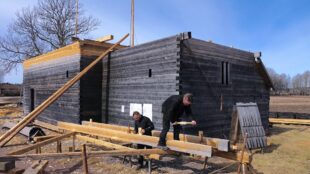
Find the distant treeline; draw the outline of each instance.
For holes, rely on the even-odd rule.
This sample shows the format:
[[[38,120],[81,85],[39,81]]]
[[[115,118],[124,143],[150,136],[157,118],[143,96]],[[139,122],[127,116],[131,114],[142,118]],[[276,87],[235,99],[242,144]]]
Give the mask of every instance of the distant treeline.
[[[271,95],[310,95],[310,71],[308,70],[301,74],[298,74],[292,77],[287,74],[281,73],[283,74],[279,74],[272,69],[271,68],[267,68],[267,70],[275,88],[271,93]]]

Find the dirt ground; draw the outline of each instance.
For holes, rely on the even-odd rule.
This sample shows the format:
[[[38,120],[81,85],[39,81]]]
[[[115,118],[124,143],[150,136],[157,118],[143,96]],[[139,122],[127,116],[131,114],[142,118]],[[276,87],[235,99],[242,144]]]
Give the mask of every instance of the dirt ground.
[[[289,174],[301,173],[310,174],[310,126],[290,125],[274,125],[270,130],[270,135],[267,143],[271,145],[265,149],[263,154],[259,151],[253,151],[253,160],[252,164],[254,168],[258,173],[273,174],[280,174],[284,173]],[[213,157],[208,160],[209,168],[203,172],[203,160],[196,160],[186,156],[166,156],[160,161],[154,161],[153,166],[153,173],[178,173],[182,174],[191,173],[207,173],[223,167],[230,164],[234,163],[234,161],[229,160],[218,157]],[[142,174],[147,173],[147,168],[136,171],[137,163],[137,158],[133,159],[133,164],[132,168],[129,163],[123,164],[123,157],[101,157],[99,158],[91,158],[88,160],[90,173],[108,173],[133,174],[140,173]],[[49,162],[45,171],[48,173],[83,173],[81,159],[65,159],[50,161]],[[21,108],[15,107],[17,105],[8,105],[4,106],[0,106],[0,125],[7,121],[17,121],[19,116],[21,115]],[[5,147],[0,149],[0,155],[4,155],[8,152],[21,148],[27,145],[27,139],[19,134]],[[42,150],[44,152],[56,152],[56,143],[45,146]],[[16,162],[17,168],[25,168],[33,162],[29,160]],[[62,141],[63,151],[67,151],[72,144],[72,139]],[[234,165],[218,173],[236,173],[237,165]],[[49,135],[56,134],[45,129],[45,132]],[[0,130],[0,134],[2,134],[7,130]],[[88,147],[91,148],[98,149],[98,147]],[[77,142],[81,144],[86,142]]]
[[[270,99],[270,112],[286,112],[305,113],[310,113],[310,96],[271,96]]]

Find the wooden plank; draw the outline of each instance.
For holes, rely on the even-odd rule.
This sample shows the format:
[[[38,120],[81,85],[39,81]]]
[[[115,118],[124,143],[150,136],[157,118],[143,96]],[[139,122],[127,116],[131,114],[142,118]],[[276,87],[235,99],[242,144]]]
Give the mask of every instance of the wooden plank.
[[[269,118],[269,123],[274,124],[290,124],[305,125],[310,125],[310,120],[304,119],[293,119],[277,118]]]
[[[116,149],[120,149],[135,150],[137,149],[134,149],[124,146],[117,144],[111,143],[106,141],[100,140],[86,136],[80,135],[76,135],[76,138],[80,140],[88,142],[99,146],[103,146],[109,148]],[[147,158],[150,159],[160,160],[161,156],[157,154],[150,154],[152,155],[148,155]]]
[[[46,100],[41,104],[37,107],[20,121],[16,126],[12,128],[0,137],[0,146],[2,147],[9,141],[22,129],[33,120],[41,113],[50,105],[55,101],[66,91],[72,86],[79,80],[91,69],[99,62],[119,44],[128,37],[127,33],[124,37],[104,52],[90,64],[74,77],[65,84]]]
[[[53,153],[37,154],[33,154],[13,155],[8,155],[0,156],[0,161],[17,160],[44,160],[48,160],[52,159],[53,160],[67,158],[80,158],[81,156],[81,152],[68,152],[66,153]],[[104,151],[100,151],[88,152],[86,153],[89,158],[92,157],[114,156],[121,156],[140,155],[144,155],[157,154],[162,155],[167,154],[170,152],[159,149],[138,149],[136,150],[122,150]]]
[[[82,152],[83,166],[84,174],[88,174],[88,168],[87,157],[86,146],[84,143],[82,146]]]
[[[36,161],[29,167],[25,170],[23,174],[37,174],[42,173],[44,169],[48,163],[48,161],[46,160],[42,160],[44,161]]]
[[[216,138],[204,137],[203,136],[202,141],[200,136],[188,135],[184,134],[180,134],[179,136],[182,141],[188,142],[201,144],[208,145],[221,151],[228,151],[229,149],[229,140],[222,139]],[[95,127],[111,129],[117,131],[128,132],[128,127],[124,126],[110,124],[98,123],[94,122],[82,121],[82,125],[94,126]],[[152,132],[152,136],[159,137],[160,131],[156,130],[153,130]],[[167,135],[167,140],[173,140],[173,134],[172,132],[168,132]],[[130,127],[130,131],[133,132],[134,132],[134,128],[132,127]]]
[[[95,41],[102,42],[104,42],[109,41],[114,39],[114,36],[112,35],[108,35],[95,39]]]
[[[82,125],[75,124],[63,122],[58,122],[58,126],[62,129],[72,131],[76,131],[82,133],[103,137],[107,137],[116,140],[134,143],[142,144],[157,147],[158,142],[160,138],[149,136],[133,134],[130,134],[126,132],[117,131],[109,129]],[[186,153],[194,154],[202,156],[206,156],[211,157],[212,151],[212,150],[211,146],[180,141],[172,140],[168,140],[167,143],[167,147],[172,150],[175,151]]]
[[[65,138],[70,137],[75,134],[75,132],[72,132],[52,138],[46,140],[32,145],[16,150],[9,153],[7,154],[12,155],[17,155],[25,153],[38,148],[43,146],[60,140]]]
[[[43,136],[35,137],[33,138],[35,142],[39,142],[52,138],[56,137],[56,135],[49,135],[47,136]]]
[[[97,145],[107,147],[107,148],[120,149],[134,150],[134,149],[120,145],[108,142],[101,140],[100,140],[86,136],[80,135],[76,135],[76,138],[80,140],[84,141]]]

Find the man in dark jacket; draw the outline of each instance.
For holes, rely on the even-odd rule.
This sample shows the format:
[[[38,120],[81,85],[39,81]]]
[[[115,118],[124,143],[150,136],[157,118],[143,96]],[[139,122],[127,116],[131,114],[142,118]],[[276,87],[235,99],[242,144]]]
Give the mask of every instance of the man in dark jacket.
[[[170,128],[170,123],[174,123],[180,121],[180,117],[183,115],[184,111],[186,115],[192,122],[192,125],[196,125],[196,121],[193,119],[192,115],[191,106],[193,99],[193,98],[192,94],[188,93],[184,94],[186,95],[175,95],[171,96],[167,99],[165,101],[162,105],[163,121],[163,128],[161,132],[160,137],[158,144],[159,147],[164,148],[165,148],[166,144],[166,136]],[[181,128],[182,127],[178,124],[174,124],[173,126],[174,130],[174,140],[179,140],[179,136]]]
[[[154,125],[150,119],[149,118],[142,115],[137,111],[136,110],[133,114],[133,118],[135,122],[135,127],[134,125],[135,133],[138,133],[144,135],[152,136],[152,130],[154,130]],[[141,155],[138,160],[139,164],[140,164],[139,168],[141,168],[143,167],[144,157]],[[146,148],[148,149],[152,147],[146,145],[138,144],[137,147],[138,149],[142,149]],[[140,128],[140,133],[139,131]]]

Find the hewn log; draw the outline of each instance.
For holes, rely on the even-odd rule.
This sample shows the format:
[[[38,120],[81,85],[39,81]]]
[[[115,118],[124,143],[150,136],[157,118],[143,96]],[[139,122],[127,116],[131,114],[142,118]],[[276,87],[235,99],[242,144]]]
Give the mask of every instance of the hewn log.
[[[107,148],[120,149],[134,150],[134,149],[120,145],[108,142],[101,140],[100,140],[86,136],[80,135],[76,135],[76,138],[83,141],[89,142],[96,145],[107,147]]]
[[[195,136],[193,135],[180,134],[179,136],[182,141],[201,144],[212,146],[212,148],[214,148],[221,151],[228,151],[229,149],[229,140],[216,138],[206,137]],[[82,121],[82,125],[94,126],[95,127],[111,129],[117,131],[128,132],[128,127],[124,126],[110,124],[98,123],[94,122]],[[173,140],[173,134],[172,132],[168,132],[167,136],[167,140]],[[152,132],[152,136],[159,137],[160,131],[154,130]],[[135,130],[131,127],[130,126],[130,131],[132,132]]]
[[[75,124],[63,122],[58,122],[58,126],[62,129],[72,131],[74,131],[87,134],[110,138],[116,140],[147,145],[151,146],[156,147],[159,140],[159,138],[150,136],[140,135],[134,134],[130,134],[126,132],[117,131],[109,129],[95,127]],[[212,150],[211,146],[186,142],[179,141],[173,140],[167,140],[167,147],[172,150],[175,151],[186,153],[194,154],[202,156],[206,156],[211,157],[212,151]]]

